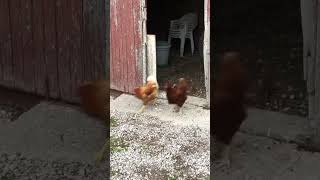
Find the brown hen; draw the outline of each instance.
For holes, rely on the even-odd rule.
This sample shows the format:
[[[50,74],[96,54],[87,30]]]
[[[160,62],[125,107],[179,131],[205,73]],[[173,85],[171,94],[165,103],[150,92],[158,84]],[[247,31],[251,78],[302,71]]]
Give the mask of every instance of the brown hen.
[[[104,120],[107,120],[107,118],[109,114],[109,97],[110,85],[108,80],[96,80],[91,82],[90,82],[83,85],[79,87],[78,92],[80,97],[81,103],[82,108],[89,114],[95,116]]]
[[[152,101],[153,103],[154,104],[158,94],[158,84],[155,78],[156,77],[150,76],[147,79],[147,83],[144,85],[140,87],[138,87],[134,89],[135,95],[137,98],[143,101],[143,105],[142,106],[139,110],[138,112],[140,113],[144,112],[145,108],[148,103]]]
[[[165,86],[168,102],[170,104],[175,104],[176,112],[179,112],[181,108],[185,102],[187,98],[187,93],[188,85],[185,79],[184,78],[180,78],[177,84],[172,84],[171,82],[167,82]]]

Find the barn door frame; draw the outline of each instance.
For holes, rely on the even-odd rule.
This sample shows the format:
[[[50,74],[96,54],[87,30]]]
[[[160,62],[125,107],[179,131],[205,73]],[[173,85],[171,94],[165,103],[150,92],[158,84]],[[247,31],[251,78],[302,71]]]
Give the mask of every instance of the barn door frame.
[[[147,51],[148,47],[147,42],[147,7],[146,0],[140,0],[141,2],[141,7],[142,23],[141,21],[142,30],[141,28],[142,34],[142,54],[142,68],[143,66],[142,73],[142,78],[143,78],[142,82],[145,83],[146,83],[147,78],[148,74],[147,69],[148,64]],[[138,60],[139,62],[139,59]]]
[[[320,4],[318,0],[301,0],[301,14],[303,37],[303,50],[304,80],[306,80],[308,97],[308,118],[310,122],[311,127],[319,129],[320,127],[320,17],[319,19],[320,11]]]
[[[210,0],[204,0],[204,29],[203,48],[204,72],[205,78],[206,96],[207,104],[209,108],[210,106]]]
[[[155,52],[154,54],[156,44],[154,35],[147,35],[146,23],[147,19],[147,13],[146,0],[142,0],[141,4],[145,6],[142,8],[143,20],[142,24],[143,36],[142,34],[144,44],[143,53],[143,72],[144,82],[146,82],[146,80],[147,76],[151,75],[155,75],[156,78],[156,69]],[[210,107],[210,0],[203,0],[204,2],[204,31],[203,46],[204,74],[205,78],[206,96],[207,106]],[[150,58],[147,58],[147,52],[148,53],[148,57]]]

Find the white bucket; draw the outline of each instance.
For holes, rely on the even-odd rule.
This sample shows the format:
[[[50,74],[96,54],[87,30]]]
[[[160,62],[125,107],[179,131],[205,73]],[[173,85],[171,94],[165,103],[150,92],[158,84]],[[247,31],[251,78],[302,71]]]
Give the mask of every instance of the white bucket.
[[[158,66],[166,66],[168,65],[168,61],[170,50],[171,45],[166,41],[158,41],[156,44],[156,61]]]

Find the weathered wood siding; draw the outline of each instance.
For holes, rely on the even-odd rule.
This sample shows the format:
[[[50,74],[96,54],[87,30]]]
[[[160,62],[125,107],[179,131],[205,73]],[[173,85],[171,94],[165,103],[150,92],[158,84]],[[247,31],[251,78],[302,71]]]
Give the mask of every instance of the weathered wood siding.
[[[110,45],[111,49],[110,54],[110,73],[111,89],[118,90],[124,92],[132,93],[135,86],[141,85],[144,80],[144,68],[145,64],[144,51],[145,46],[143,44],[145,35],[144,32],[145,27],[143,25],[145,21],[143,11],[143,4],[144,0],[127,0],[123,1],[115,0],[110,0]]]
[[[105,62],[110,59],[106,54],[106,5],[105,0],[0,0],[0,85],[5,87],[17,89],[40,95],[48,95],[53,98],[61,99],[73,102],[77,102],[77,95],[76,90],[79,84],[85,81],[105,77],[107,69]]]
[[[204,25],[205,29],[204,34],[204,39],[203,43],[204,45],[203,51],[204,57],[203,55],[204,61],[204,65],[205,79],[206,93],[206,97],[208,104],[209,107],[210,105],[210,0],[203,0],[205,1],[204,6]]]

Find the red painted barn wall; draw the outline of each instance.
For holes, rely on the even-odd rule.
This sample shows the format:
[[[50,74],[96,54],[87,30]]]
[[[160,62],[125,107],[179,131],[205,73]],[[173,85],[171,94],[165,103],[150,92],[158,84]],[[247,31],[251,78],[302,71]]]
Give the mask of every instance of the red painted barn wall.
[[[71,102],[78,102],[77,87],[84,82],[103,77],[107,68],[105,63],[108,59],[105,54],[106,50],[106,13],[105,0],[4,0],[0,0],[0,86],[4,86],[8,88],[20,90],[34,94],[41,95],[48,95],[53,98],[62,99]]]
[[[142,0],[127,0],[123,1],[115,0],[110,0],[110,48],[111,46],[110,55],[110,75],[111,89],[118,90],[124,92],[132,93],[134,88],[142,83],[143,83],[143,74],[142,41],[143,34],[142,33],[142,7],[141,9]]]

